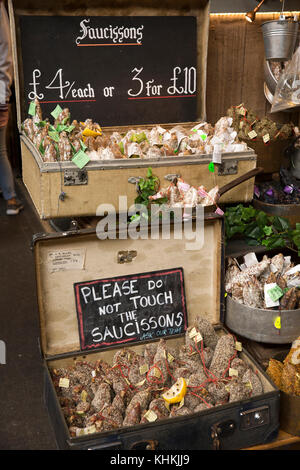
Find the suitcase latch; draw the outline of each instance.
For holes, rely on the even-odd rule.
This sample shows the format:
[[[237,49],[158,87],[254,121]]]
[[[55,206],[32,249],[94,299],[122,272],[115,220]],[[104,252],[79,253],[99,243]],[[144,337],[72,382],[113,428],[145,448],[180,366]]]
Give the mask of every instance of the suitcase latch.
[[[120,264],[129,263],[133,261],[136,257],[137,255],[137,251],[133,250],[129,250],[131,251],[119,251],[117,255],[117,262]]]
[[[233,420],[228,420],[228,421],[216,423],[211,428],[211,437],[213,441],[213,449],[218,451],[221,447],[221,438],[226,437],[230,435],[234,432],[235,428],[235,424]]]

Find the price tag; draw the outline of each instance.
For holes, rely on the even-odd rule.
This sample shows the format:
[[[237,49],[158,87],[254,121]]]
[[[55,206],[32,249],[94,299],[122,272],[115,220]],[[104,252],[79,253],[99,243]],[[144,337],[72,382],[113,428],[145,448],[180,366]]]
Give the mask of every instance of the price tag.
[[[264,135],[263,138],[263,142],[266,143],[270,141],[270,136],[268,133]]]
[[[148,372],[149,368],[148,364],[145,364],[141,366],[140,367],[139,369],[140,375],[146,374],[144,373]]]
[[[79,150],[72,159],[72,161],[78,168],[82,169],[90,160],[89,156],[82,150]]]
[[[212,159],[213,163],[216,163],[221,164],[222,162],[222,144],[215,144],[214,147]]]
[[[59,383],[59,387],[64,388],[69,388],[69,379],[67,378],[60,378]]]
[[[168,352],[168,356],[167,356],[169,364],[170,363],[172,363],[173,362],[175,358]]]
[[[149,410],[145,413],[144,417],[148,420],[147,421],[151,422],[155,422],[157,420],[157,416],[155,412],[153,410]]]
[[[194,337],[194,341],[198,343],[203,339],[201,334],[200,333],[199,331]]]
[[[241,116],[245,116],[247,111],[247,110],[242,106],[238,108],[238,114],[243,115]]]
[[[223,216],[224,215],[224,211],[218,207],[217,208],[215,212],[217,215]]]
[[[51,115],[55,118],[53,119],[57,119],[57,118],[60,114],[62,111],[62,109],[59,104],[58,104],[55,109],[51,112]]]
[[[237,341],[235,343],[235,349],[238,351],[242,351],[242,343]]]
[[[249,132],[248,135],[250,139],[255,139],[253,138],[257,137],[257,133],[253,130]]]
[[[281,288],[277,285],[275,285],[275,286],[268,290],[268,295],[274,303],[275,302],[279,299],[279,298],[283,296],[283,292]]]
[[[29,115],[34,116],[35,116],[36,109],[36,105],[35,102],[31,102],[29,106],[28,113]]]
[[[208,168],[210,172],[214,172],[215,171],[214,167],[214,163],[212,162],[210,162]]]
[[[237,376],[238,376],[238,370],[231,368],[229,368],[229,375],[230,377]]]
[[[281,317],[279,316],[277,317],[276,317],[274,321],[274,325],[276,329],[281,329]]]
[[[276,283],[271,283],[269,284],[265,283],[264,286],[264,295],[266,306],[267,308],[279,306],[279,300],[273,301],[269,295],[269,291],[277,285]]]
[[[194,326],[190,332],[189,331],[189,336],[191,339],[195,337],[198,333],[198,332]]]

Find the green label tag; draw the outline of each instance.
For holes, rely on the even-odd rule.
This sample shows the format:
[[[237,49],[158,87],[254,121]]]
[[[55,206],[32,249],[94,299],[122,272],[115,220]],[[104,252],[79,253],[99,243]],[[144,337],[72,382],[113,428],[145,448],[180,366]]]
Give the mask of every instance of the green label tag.
[[[55,131],[49,131],[48,134],[50,138],[56,142],[59,142],[59,134]]]
[[[62,111],[62,109],[59,104],[58,104],[55,109],[51,112],[51,114],[56,120],[57,118]]]
[[[29,115],[34,116],[35,116],[36,109],[36,105],[35,102],[31,102],[29,106],[28,113]]]
[[[205,134],[201,134],[200,137],[204,142],[207,138],[207,135]]]
[[[75,127],[74,125],[72,125],[68,126],[65,130],[65,132],[69,133],[72,132]]]
[[[283,296],[283,292],[281,288],[277,285],[276,286],[267,291],[268,295],[274,303],[275,302],[279,299],[279,298]]]
[[[212,162],[210,162],[208,168],[210,172],[214,172],[215,171],[214,167],[214,163]]]
[[[82,169],[90,160],[90,159],[86,153],[82,150],[79,150],[72,159],[72,161],[78,168]]]

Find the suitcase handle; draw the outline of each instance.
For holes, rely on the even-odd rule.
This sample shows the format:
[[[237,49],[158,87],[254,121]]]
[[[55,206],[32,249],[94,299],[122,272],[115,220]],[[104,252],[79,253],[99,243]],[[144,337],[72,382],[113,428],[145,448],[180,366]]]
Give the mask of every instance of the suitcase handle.
[[[156,449],[158,445],[158,441],[154,440],[140,440],[142,441],[138,441],[132,444],[129,449],[132,450],[154,450]]]

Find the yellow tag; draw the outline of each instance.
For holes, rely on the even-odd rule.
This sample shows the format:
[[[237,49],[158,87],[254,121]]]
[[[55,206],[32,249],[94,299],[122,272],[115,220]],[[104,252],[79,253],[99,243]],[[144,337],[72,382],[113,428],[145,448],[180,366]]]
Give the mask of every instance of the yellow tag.
[[[246,110],[243,106],[239,108],[238,111],[239,114],[245,116],[246,112]]]
[[[253,129],[252,131],[248,133],[248,135],[250,138],[251,139],[255,138],[257,135],[257,134]]]
[[[249,381],[244,385],[247,387],[251,389],[251,391],[253,387],[252,386],[251,382]]]
[[[270,139],[270,137],[268,133],[264,135],[263,138],[264,143],[267,143]]]
[[[140,367],[139,369],[140,375],[146,374],[144,373],[148,372],[149,368],[148,364],[145,364],[141,366]]]
[[[141,386],[145,383],[146,379],[143,379],[143,380],[136,384],[134,385],[137,387]]]
[[[144,416],[149,422],[153,422],[157,420],[157,416],[155,412],[153,410],[148,410],[145,414]]]
[[[69,379],[67,378],[60,378],[59,383],[59,387],[65,388],[69,388]]]
[[[174,361],[174,357],[169,353],[168,354],[168,362],[170,363]]]
[[[153,371],[154,377],[155,375],[158,379],[159,378],[161,377],[161,373],[159,369],[156,367],[154,367]]]
[[[242,343],[237,341],[235,343],[235,349],[238,351],[242,351]]]
[[[230,377],[234,376],[238,376],[238,370],[231,368],[229,368],[229,375]]]
[[[197,335],[198,333],[195,327],[194,326],[190,332],[189,331],[189,336],[191,339]]]
[[[194,340],[198,343],[203,339],[199,331],[194,337]]]
[[[84,389],[81,393],[81,399],[83,402],[87,402],[86,401],[88,394]]]
[[[94,425],[83,428],[77,428],[76,431],[76,436],[79,436],[89,434],[95,433],[97,431],[95,425]]]
[[[275,328],[280,329],[281,329],[281,317],[279,316],[275,318],[274,324]]]

